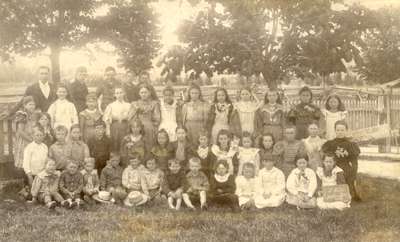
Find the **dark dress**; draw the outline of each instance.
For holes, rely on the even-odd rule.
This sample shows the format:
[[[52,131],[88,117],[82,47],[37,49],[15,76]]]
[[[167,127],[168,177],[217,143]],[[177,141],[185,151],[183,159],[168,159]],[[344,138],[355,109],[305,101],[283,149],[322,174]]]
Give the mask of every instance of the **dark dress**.
[[[157,145],[158,146],[154,146],[151,150],[151,156],[155,159],[157,163],[159,168],[164,172],[167,172],[168,170],[168,161],[173,158],[174,158],[174,155],[173,150],[171,145],[168,145],[168,146],[164,148]]]
[[[168,170],[165,174],[165,180],[163,188],[163,193],[168,194],[169,191],[175,192],[177,189],[182,188],[183,190],[183,186],[185,181],[185,173],[182,169],[177,172],[179,173],[172,173],[172,172]]]
[[[192,152],[193,156],[194,156],[200,159],[201,163],[201,170],[209,179],[214,173],[214,167],[216,163],[217,159],[217,157],[212,153],[211,148],[212,147],[207,147],[208,150],[205,154],[205,151],[202,151],[198,148],[193,149]]]
[[[185,171],[186,173],[188,170],[188,163],[189,159],[193,157],[193,150],[189,142],[187,141],[185,142],[182,154],[177,154],[179,153],[178,146],[178,141],[174,141],[176,142],[172,142],[171,145],[173,152],[173,156],[179,161],[181,165],[181,169]]]
[[[93,137],[89,140],[87,144],[89,149],[90,155],[92,157],[95,159],[95,170],[96,168],[99,175],[100,175],[103,169],[107,164],[107,162],[110,158],[111,146],[111,142],[109,138],[105,135],[104,134],[102,138]]]
[[[209,200],[213,203],[221,205],[227,205],[233,209],[239,208],[238,207],[238,198],[235,194],[236,187],[235,183],[235,179],[233,175],[229,175],[228,179],[224,182],[220,182],[216,179],[214,174],[210,178]]]
[[[68,84],[67,88],[69,93],[70,100],[75,106],[78,113],[86,109],[86,97],[88,94],[88,89],[85,83],[77,80],[73,82]]]
[[[289,123],[296,126],[296,139],[300,140],[308,137],[308,127],[311,123],[315,122],[319,123],[323,115],[320,109],[320,108],[313,104],[309,103],[300,103],[294,107],[289,111],[287,115],[287,119],[288,123]],[[306,107],[308,107],[312,109],[312,111],[306,109]]]

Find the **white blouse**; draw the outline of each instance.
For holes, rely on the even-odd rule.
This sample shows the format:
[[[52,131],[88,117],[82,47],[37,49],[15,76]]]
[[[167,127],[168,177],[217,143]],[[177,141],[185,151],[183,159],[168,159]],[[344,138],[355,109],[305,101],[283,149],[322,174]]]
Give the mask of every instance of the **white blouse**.
[[[286,187],[289,193],[296,195],[300,192],[306,193],[311,197],[313,196],[317,188],[317,180],[315,172],[311,169],[306,167],[302,176],[302,172],[298,168],[294,168],[288,177],[286,184]]]

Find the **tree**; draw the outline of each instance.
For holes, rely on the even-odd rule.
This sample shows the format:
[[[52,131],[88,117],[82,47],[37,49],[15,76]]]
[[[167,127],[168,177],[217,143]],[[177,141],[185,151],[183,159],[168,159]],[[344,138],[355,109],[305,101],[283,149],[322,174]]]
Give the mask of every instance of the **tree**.
[[[88,41],[90,26],[94,18],[94,14],[97,4],[97,0],[81,0],[77,1],[73,0],[4,0],[0,2],[0,57],[4,60],[11,60],[14,54],[28,55],[29,56],[34,55],[44,50],[49,49],[50,53],[49,57],[51,62],[52,70],[52,77],[55,82],[60,81],[60,66],[59,59],[61,51],[67,48],[71,48],[83,46]]]

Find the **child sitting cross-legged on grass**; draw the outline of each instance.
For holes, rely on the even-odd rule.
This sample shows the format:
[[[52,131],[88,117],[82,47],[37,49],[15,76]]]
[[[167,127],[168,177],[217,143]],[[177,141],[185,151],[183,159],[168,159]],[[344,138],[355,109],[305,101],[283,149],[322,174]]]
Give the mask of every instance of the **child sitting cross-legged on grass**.
[[[127,191],[128,195],[124,201],[125,206],[134,207],[139,206],[145,204],[149,199],[149,193],[148,186],[145,175],[147,171],[145,167],[141,163],[141,159],[140,161],[141,154],[137,152],[133,152],[128,158],[130,163],[124,170],[122,176],[122,184]]]
[[[94,202],[93,198],[92,197],[99,192],[99,185],[100,187],[99,177],[96,169],[94,169],[95,165],[95,159],[91,157],[87,158],[85,158],[84,163],[84,169],[80,171],[83,176],[84,183],[83,192],[83,198],[86,203],[93,204]]]
[[[162,194],[163,183],[165,182],[164,172],[159,168],[158,164],[155,159],[150,159],[146,161],[147,172],[146,170],[145,173],[145,177],[149,194],[151,200],[160,198]]]
[[[83,187],[83,178],[82,174],[78,170],[78,163],[74,161],[69,161],[67,165],[66,170],[62,173],[60,177],[59,188],[61,193],[66,201],[62,205],[68,208],[72,208],[75,206],[80,207],[83,203],[81,199],[81,194]]]
[[[238,196],[239,204],[240,208],[244,210],[250,209],[254,206],[255,184],[255,165],[252,163],[246,163],[244,164],[243,165],[243,175],[241,175],[237,176],[235,180],[236,188],[235,194]]]
[[[202,172],[200,171],[201,167],[201,163],[198,157],[194,157],[189,160],[189,172],[187,173],[183,189],[184,192],[182,196],[185,203],[190,209],[195,210],[195,207],[192,202],[200,200],[200,207],[202,210],[207,208],[206,201],[206,193],[209,189],[209,184],[207,176]]]
[[[175,159],[172,159],[168,161],[168,167],[169,169],[166,174],[163,191],[167,195],[169,208],[172,209],[179,210],[181,206],[182,200],[183,186],[185,178],[185,174],[181,166],[179,161]],[[174,201],[176,201],[175,205],[174,206]]]
[[[38,174],[35,178],[33,182],[31,191],[32,197],[32,203],[40,202],[45,204],[49,209],[53,209],[58,203],[63,203],[64,201],[63,197],[60,195],[59,190],[60,171],[56,171],[56,165],[55,161],[51,159],[47,159],[47,162],[44,170]]]
[[[110,153],[110,159],[107,163],[106,167],[102,170],[100,178],[100,190],[109,192],[111,195],[111,202],[116,202],[121,203],[125,199],[127,194],[123,186],[122,181],[123,168],[120,165],[120,156],[115,153]]]

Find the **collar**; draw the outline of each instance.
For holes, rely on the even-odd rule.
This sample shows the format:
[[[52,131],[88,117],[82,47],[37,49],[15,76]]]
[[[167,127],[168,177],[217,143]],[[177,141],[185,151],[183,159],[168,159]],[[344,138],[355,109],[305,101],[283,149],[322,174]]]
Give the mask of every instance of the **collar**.
[[[40,79],[38,82],[40,86],[49,86],[49,82],[48,81],[45,83],[43,83]]]
[[[230,174],[228,173],[226,174],[222,176],[221,176],[217,174],[214,175],[214,177],[217,181],[221,183],[226,182],[229,178]]]

